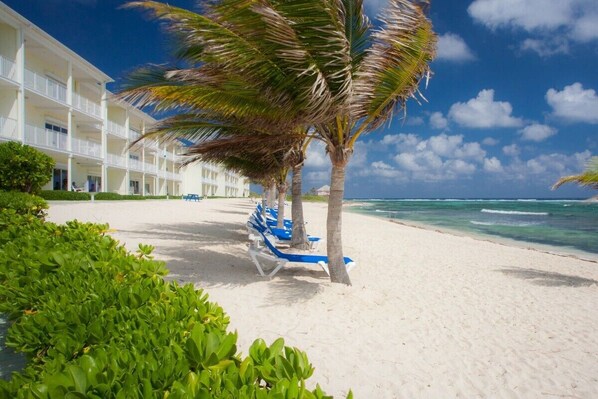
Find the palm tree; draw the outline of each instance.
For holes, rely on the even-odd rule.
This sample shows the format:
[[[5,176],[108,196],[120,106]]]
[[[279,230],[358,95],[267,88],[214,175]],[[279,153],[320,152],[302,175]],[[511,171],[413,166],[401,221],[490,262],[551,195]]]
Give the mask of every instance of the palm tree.
[[[179,55],[188,68],[167,68],[152,66],[139,71],[130,80],[124,97],[139,106],[153,106],[158,110],[183,109],[187,114],[173,120],[170,129],[182,134],[203,138],[220,134],[223,121],[237,120],[231,128],[242,126],[266,134],[276,131],[286,134],[302,127],[315,126],[314,136],[325,143],[332,163],[331,186],[327,224],[327,247],[332,282],[351,284],[343,263],[341,232],[341,210],[344,191],[345,170],[357,138],[381,126],[398,109],[404,110],[407,99],[415,97],[421,79],[429,77],[428,65],[434,56],[436,39],[430,21],[426,18],[427,0],[390,0],[380,28],[373,30],[364,12],[362,0],[305,0],[253,2],[223,0],[204,5],[203,15],[151,1],[132,2],[128,5],[149,10],[153,16],[165,22],[180,44]]]
[[[598,190],[598,155],[591,158],[586,167],[586,170],[580,174],[567,176],[560,178],[552,187],[553,190],[557,188],[566,183],[576,183],[582,186],[593,188]]]

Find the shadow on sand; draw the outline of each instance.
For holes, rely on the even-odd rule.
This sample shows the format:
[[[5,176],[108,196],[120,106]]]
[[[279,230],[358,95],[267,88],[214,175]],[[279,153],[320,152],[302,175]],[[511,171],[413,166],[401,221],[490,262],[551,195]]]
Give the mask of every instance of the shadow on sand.
[[[509,268],[497,270],[506,275],[520,279],[527,280],[536,285],[554,287],[558,287],[562,286],[569,287],[579,287],[590,286],[595,284],[598,285],[598,281],[577,276],[563,274],[528,268]]]
[[[166,266],[170,272],[166,279],[177,281],[182,284],[189,283],[195,284],[199,288],[208,288],[212,286],[238,287],[267,281],[270,294],[267,303],[273,306],[307,301],[320,292],[322,283],[329,281],[327,275],[319,268],[308,265],[286,266],[271,280],[260,276],[247,253],[248,243],[248,234],[244,226],[234,223],[197,222],[196,223],[162,224],[144,224],[139,229],[118,231],[144,242],[151,242],[156,248],[155,253],[158,258],[166,259]]]

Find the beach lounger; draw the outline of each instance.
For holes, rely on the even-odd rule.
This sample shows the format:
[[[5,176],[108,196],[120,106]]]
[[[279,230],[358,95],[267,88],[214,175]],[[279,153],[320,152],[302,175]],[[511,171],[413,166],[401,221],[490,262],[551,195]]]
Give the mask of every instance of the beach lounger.
[[[272,277],[287,263],[299,263],[318,264],[329,276],[328,261],[328,257],[323,255],[291,254],[280,251],[274,244],[274,237],[268,234],[260,233],[260,238],[264,245],[263,247],[259,246],[254,240],[254,245],[250,245],[248,252],[260,275],[264,277]],[[274,261],[276,265],[270,273],[266,274],[259,259],[264,259]],[[344,261],[348,272],[357,264],[351,259],[345,256]]]
[[[249,233],[256,232],[255,236],[259,236],[260,233],[268,233],[274,236],[277,242],[281,244],[288,244],[292,238],[292,231],[289,229],[283,229],[268,225],[264,225],[262,216],[258,214],[250,215],[250,219],[247,223]],[[316,250],[321,240],[320,237],[307,235],[311,250]]]

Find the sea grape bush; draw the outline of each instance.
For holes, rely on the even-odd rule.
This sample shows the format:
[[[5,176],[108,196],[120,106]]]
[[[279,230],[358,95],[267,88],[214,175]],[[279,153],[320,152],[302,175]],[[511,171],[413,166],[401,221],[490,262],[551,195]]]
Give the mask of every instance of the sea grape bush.
[[[0,212],[10,211],[22,215],[27,215],[42,218],[46,217],[46,210],[48,206],[46,202],[43,198],[25,193],[16,191],[0,191]]]
[[[4,143],[0,143],[0,190],[11,191],[20,191],[35,194],[39,192],[44,185],[50,181],[55,163],[51,157],[36,149],[27,145],[12,141],[9,141]]]
[[[81,201],[90,200],[91,198],[90,194],[86,192],[81,192],[58,190],[42,190],[38,195],[43,198],[47,200],[75,201]]]
[[[0,212],[0,311],[13,321],[6,338],[6,346],[27,354],[29,361],[24,370],[13,375],[10,381],[0,380],[0,397],[53,399],[58,398],[247,398],[263,399],[328,398],[318,385],[313,391],[306,388],[306,381],[314,372],[304,352],[286,346],[281,338],[269,346],[261,339],[256,340],[245,358],[237,352],[237,333],[226,332],[229,320],[222,308],[208,300],[206,295],[189,284],[183,286],[163,280],[166,271],[164,263],[151,259],[152,246],[140,245],[138,253],[130,253],[106,233],[109,226],[76,222],[58,225],[10,212]]]

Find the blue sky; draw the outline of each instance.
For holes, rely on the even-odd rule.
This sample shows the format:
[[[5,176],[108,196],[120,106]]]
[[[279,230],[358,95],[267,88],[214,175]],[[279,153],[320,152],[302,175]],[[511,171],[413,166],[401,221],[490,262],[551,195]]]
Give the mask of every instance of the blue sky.
[[[391,123],[359,141],[347,174],[346,197],[586,197],[595,193],[568,185],[554,192],[548,188],[560,176],[581,171],[590,156],[598,154],[598,2],[593,0],[438,0],[432,2],[431,17],[439,37],[438,57],[432,65],[434,76],[423,93],[429,102],[420,104],[409,102],[405,121],[397,116]],[[168,42],[156,23],[148,21],[136,11],[117,9],[124,2],[119,0],[2,0],[8,5],[118,81],[131,69],[148,62],[160,63],[168,60]],[[304,176],[304,190],[329,183],[329,162],[322,146],[315,145],[310,149]],[[386,0],[365,0],[368,14],[373,17],[383,8]],[[170,0],[170,4],[188,8],[193,6],[193,0]]]

